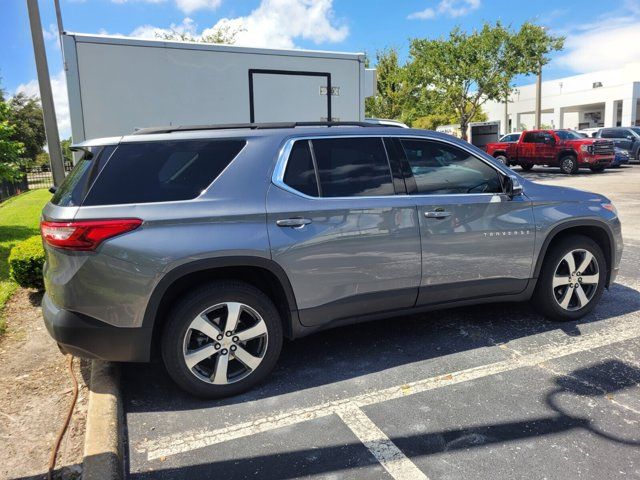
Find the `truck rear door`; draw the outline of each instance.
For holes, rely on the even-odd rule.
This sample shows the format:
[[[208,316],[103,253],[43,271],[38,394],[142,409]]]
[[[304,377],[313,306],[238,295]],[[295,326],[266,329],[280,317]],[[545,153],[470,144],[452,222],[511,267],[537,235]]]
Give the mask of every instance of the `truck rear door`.
[[[278,70],[265,70],[253,69],[249,70],[250,122],[257,122],[328,121],[331,117],[331,95],[328,94],[331,87],[331,73]]]

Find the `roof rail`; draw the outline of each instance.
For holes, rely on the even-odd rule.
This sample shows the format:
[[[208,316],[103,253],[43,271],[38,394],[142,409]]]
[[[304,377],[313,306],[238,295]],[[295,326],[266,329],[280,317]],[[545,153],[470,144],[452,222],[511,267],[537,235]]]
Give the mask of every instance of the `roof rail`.
[[[236,129],[278,129],[302,127],[314,127],[318,126],[335,127],[343,126],[366,127],[385,127],[396,128],[396,125],[383,125],[367,122],[350,121],[332,122],[310,122],[286,122],[264,123],[246,123],[228,124],[206,125],[178,126],[155,127],[143,128],[134,131],[132,135],[138,135],[157,134],[188,131],[211,130]]]

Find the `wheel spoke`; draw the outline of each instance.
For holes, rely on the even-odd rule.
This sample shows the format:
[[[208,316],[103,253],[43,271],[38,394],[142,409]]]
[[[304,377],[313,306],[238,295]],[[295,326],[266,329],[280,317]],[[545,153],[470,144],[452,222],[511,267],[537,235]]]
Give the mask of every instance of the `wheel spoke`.
[[[585,275],[581,276],[582,282],[580,283],[585,284],[598,284],[599,282],[599,277],[598,273],[593,275]]]
[[[240,316],[242,309],[242,304],[234,302],[230,302],[226,304],[228,313],[226,322],[225,327],[225,332],[234,332],[237,326]]]
[[[567,276],[560,276],[556,275],[553,279],[553,286],[554,290],[557,287],[567,285],[570,283],[569,277],[568,279]]]
[[[195,366],[199,363],[208,358],[212,356],[216,351],[213,345],[209,344],[202,347],[198,349],[192,350],[187,352],[184,357],[189,370]]]
[[[565,309],[567,309],[573,295],[574,289],[567,287],[564,294],[563,295],[562,299],[560,301],[560,305]]]
[[[575,289],[579,304],[579,308],[581,308],[589,302],[589,301],[581,285],[577,285]]]
[[[580,264],[576,270],[582,273],[586,271],[594,257],[590,252],[586,251],[585,250],[585,255],[583,260]]]
[[[214,384],[220,385],[227,384],[228,382],[227,374],[228,368],[229,355],[227,353],[226,355],[220,354],[217,358],[215,368],[213,374],[210,379]]]
[[[563,257],[563,259],[568,265],[569,270],[569,274],[570,274],[576,271],[576,267],[575,260],[573,255],[573,251],[568,253]]]
[[[267,333],[267,329],[266,325],[264,321],[260,321],[259,323],[252,327],[246,329],[242,331],[236,333],[236,334],[241,342],[247,341],[263,335]]]
[[[215,340],[216,338],[221,332],[204,314],[200,315],[191,323],[190,328],[198,331]]]
[[[240,346],[238,346],[237,350],[233,353],[235,358],[238,360],[248,368],[252,370],[256,369],[262,360],[262,358],[255,356],[251,354],[246,350]]]

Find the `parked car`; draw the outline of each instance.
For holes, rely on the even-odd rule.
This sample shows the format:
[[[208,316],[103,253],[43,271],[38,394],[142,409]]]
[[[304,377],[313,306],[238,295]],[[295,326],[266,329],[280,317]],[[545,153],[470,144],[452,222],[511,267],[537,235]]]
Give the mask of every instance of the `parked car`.
[[[140,363],[161,355],[168,373],[179,386],[195,395],[212,398],[237,394],[264,380],[277,362],[284,338],[295,339],[323,329],[370,319],[386,319],[392,329],[395,316],[463,305],[529,300],[553,321],[575,320],[591,312],[608,286],[615,280],[622,252],[621,226],[614,206],[602,195],[529,182],[469,143],[437,132],[362,125],[288,128],[254,124],[245,128],[172,127],[140,130],[134,135],[91,140],[75,146],[85,154],[43,210],[41,228],[46,254],[43,314],[46,327],[63,351],[83,357]]]
[[[618,147],[628,151],[631,159],[637,162],[640,162],[640,127],[616,127],[612,128],[604,128],[599,130],[596,135],[597,138],[609,139]]]
[[[611,167],[619,167],[624,164],[628,164],[630,160],[629,152],[626,150],[618,147],[614,147],[614,160],[611,165]]]
[[[589,168],[594,172],[601,172],[612,163],[614,156],[613,145],[612,141],[585,138],[570,130],[531,130],[523,133],[516,143],[494,143],[487,145],[487,153],[491,155],[505,165],[519,165],[524,171],[532,169],[534,165],[558,166],[563,173],[570,174],[576,173],[579,168]]]
[[[373,125],[386,126],[402,128],[410,128],[406,124],[397,120],[388,119],[372,118],[365,118],[365,122],[373,124]]]
[[[600,129],[599,127],[591,127],[593,128],[589,128],[574,130],[577,133],[586,138],[594,138]]]
[[[513,143],[518,141],[520,137],[522,132],[515,132],[504,135],[499,140],[500,143]]]

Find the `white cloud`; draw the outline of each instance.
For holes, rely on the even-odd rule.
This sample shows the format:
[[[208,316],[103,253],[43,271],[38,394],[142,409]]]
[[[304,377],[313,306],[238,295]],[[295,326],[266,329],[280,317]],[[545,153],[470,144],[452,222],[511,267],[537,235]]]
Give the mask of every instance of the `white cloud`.
[[[150,25],[143,25],[138,27],[133,31],[131,32],[129,36],[139,38],[156,39],[166,33],[172,33],[187,34],[193,37],[197,37],[197,27],[192,19],[187,17],[179,24],[172,23],[168,28],[163,28]]]
[[[259,6],[247,16],[232,18],[222,18],[214,25],[199,32],[196,24],[188,16],[179,24],[171,24],[168,29],[151,25],[144,25],[135,29],[130,36],[142,38],[156,38],[166,32],[174,32],[187,34],[193,37],[207,36],[220,28],[228,27],[233,31],[238,30],[235,44],[246,46],[281,48],[295,48],[295,40],[299,38],[312,41],[317,44],[328,42],[340,42],[348,36],[349,31],[347,26],[335,21],[332,6],[332,0],[262,0]]]
[[[58,124],[59,134],[61,138],[69,138],[71,134],[70,118],[65,75],[62,69],[59,73],[51,77],[51,83],[52,91]],[[32,80],[27,83],[19,85],[15,90],[15,94],[22,93],[29,96],[36,96],[41,97],[37,80]]]
[[[174,0],[175,6],[183,12],[189,14],[195,11],[204,9],[213,10],[217,9],[221,4],[223,0]],[[121,4],[139,2],[154,4],[165,3],[168,0],[111,0],[112,3]]]
[[[189,14],[197,10],[206,9],[210,10],[214,10],[218,8],[222,2],[222,0],[175,0],[177,7],[182,11],[187,14]]]
[[[567,67],[577,72],[585,72],[619,67],[625,63],[640,62],[640,49],[633,47],[640,44],[640,29],[638,25],[640,18],[640,9],[635,11],[629,10],[632,14],[618,17],[611,17],[604,21],[583,26],[578,30],[566,33],[565,52],[558,57],[555,62],[558,66]]]
[[[481,0],[441,0],[434,8],[430,7],[418,12],[411,13],[407,18],[420,20],[433,19],[439,16],[444,16],[452,18],[457,18],[468,14],[477,9],[481,6]]]

